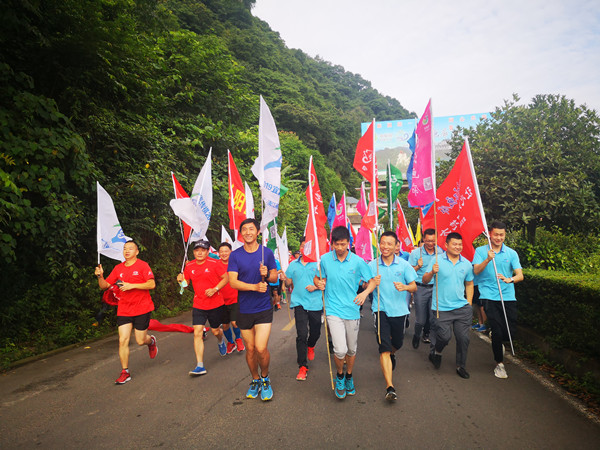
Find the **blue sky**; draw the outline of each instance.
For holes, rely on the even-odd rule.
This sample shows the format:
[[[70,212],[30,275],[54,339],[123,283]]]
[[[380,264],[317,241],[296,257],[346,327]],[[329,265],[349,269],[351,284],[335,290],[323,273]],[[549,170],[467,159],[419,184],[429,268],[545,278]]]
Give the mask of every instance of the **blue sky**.
[[[600,112],[600,2],[581,0],[561,1],[519,0],[476,0],[435,1],[429,0],[302,0],[257,0],[252,13],[266,22],[279,33],[289,48],[299,48],[312,56],[318,56],[364,77],[381,93],[398,99],[404,107],[420,116],[431,96],[435,117],[493,111],[516,92],[526,104],[535,94],[561,94]]]

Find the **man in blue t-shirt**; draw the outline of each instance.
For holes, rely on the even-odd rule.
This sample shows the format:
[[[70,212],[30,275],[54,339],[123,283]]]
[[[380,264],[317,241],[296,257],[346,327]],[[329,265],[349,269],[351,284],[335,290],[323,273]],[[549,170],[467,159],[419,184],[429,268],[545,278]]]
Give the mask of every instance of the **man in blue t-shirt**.
[[[514,338],[516,331],[517,311],[514,284],[523,280],[523,274],[518,255],[515,251],[504,244],[506,236],[506,224],[496,221],[490,225],[489,233],[491,249],[489,245],[477,247],[473,261],[473,267],[480,294],[480,298],[485,310],[491,331],[492,348],[496,365],[494,373],[497,378],[508,378],[503,362],[503,356],[502,341],[509,341],[508,330]],[[508,329],[504,314],[502,302],[506,313],[506,318],[508,322]],[[494,268],[493,260],[495,263],[497,274]],[[501,298],[499,287],[502,291]]]
[[[398,242],[397,235],[391,231],[386,231],[381,236],[379,244],[381,256],[369,263],[378,290],[373,296],[372,311],[379,316],[376,321],[379,340],[380,363],[386,384],[386,399],[392,403],[398,398],[392,380],[392,372],[395,367],[395,352],[402,347],[406,322],[410,313],[408,306],[410,299],[410,293],[414,293],[417,289],[416,280],[417,274],[407,261],[395,255],[395,249]]]
[[[368,296],[375,288],[375,282],[369,268],[364,260],[348,250],[350,234],[347,228],[343,226],[333,228],[331,236],[334,251],[324,254],[321,260],[322,278],[315,277],[314,282],[318,289],[325,291],[325,309],[327,322],[331,336],[334,349],[334,360],[337,371],[337,377],[335,385],[335,393],[338,398],[342,399],[349,395],[355,395],[356,392],[352,375],[353,368],[356,356],[357,342],[360,320],[360,307]],[[363,281],[368,282],[366,289],[357,295],[359,284]],[[344,377],[344,359],[346,363],[346,374]]]
[[[299,370],[296,379],[300,381],[306,380],[308,371],[308,361],[314,360],[315,355],[314,351],[321,332],[321,319],[323,310],[322,293],[314,284],[314,278],[318,276],[318,268],[317,263],[307,261],[303,255],[291,262],[285,274],[287,286],[293,286],[294,294],[290,301],[290,308],[294,308],[294,313],[297,335],[296,341],[297,359]],[[301,252],[303,250],[305,242],[304,236],[300,245]]]
[[[438,308],[440,317],[436,317],[432,324],[435,335],[435,344],[431,350],[429,358],[436,369],[440,368],[442,357],[442,351],[450,341],[453,329],[456,341],[456,372],[462,378],[466,379],[470,377],[465,368],[469,343],[469,337],[472,315],[473,281],[474,277],[471,263],[465,258],[460,255],[463,248],[462,237],[459,233],[451,232],[446,239],[446,252],[438,258],[438,262],[431,261],[422,279],[424,283],[429,283],[436,273],[437,275],[433,285],[437,284],[437,299],[433,295],[432,304],[432,312],[437,315]]]
[[[246,396],[250,398],[256,398],[260,392],[262,401],[267,401],[272,398],[273,392],[268,374],[269,369],[270,355],[267,347],[271,329],[273,314],[270,295],[267,283],[276,281],[278,276],[274,255],[271,250],[258,243],[259,224],[256,219],[250,218],[243,221],[240,225],[240,232],[245,244],[231,253],[228,265],[229,283],[232,288],[238,290],[238,297],[239,311],[237,324],[240,329],[246,348],[246,360],[252,376],[252,380]]]

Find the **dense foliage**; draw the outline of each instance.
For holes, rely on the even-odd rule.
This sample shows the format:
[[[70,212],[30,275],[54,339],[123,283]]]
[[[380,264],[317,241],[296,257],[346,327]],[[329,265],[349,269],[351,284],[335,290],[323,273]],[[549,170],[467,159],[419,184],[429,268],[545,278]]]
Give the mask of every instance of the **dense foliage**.
[[[184,304],[173,281],[183,256],[177,222],[168,205],[173,191],[169,174],[173,170],[186,190],[190,190],[209,150],[213,149],[214,204],[208,237],[218,241],[222,224],[228,224],[226,204],[227,149],[231,149],[243,179],[253,187],[256,199],[260,198],[250,167],[257,153],[258,94],[262,94],[270,106],[281,135],[283,158],[283,182],[290,190],[281,200],[280,231],[287,225],[290,244],[297,247],[306,212],[305,190],[309,156],[312,152],[324,197],[359,183],[349,164],[360,132],[360,122],[373,118],[409,118],[409,113],[395,100],[381,96],[363,79],[327,62],[313,59],[298,50],[287,49],[280,37],[249,12],[254,1],[206,0],[102,0],[85,3],[77,0],[7,0],[0,5],[0,138],[0,282],[4,291],[0,305],[0,351],[8,354],[34,344],[33,352],[67,344],[98,333],[91,325],[100,300],[92,269],[96,262],[95,224],[96,216],[95,180],[99,181],[112,196],[125,233],[142,243],[142,258],[151,263],[158,281],[153,298],[161,312]],[[106,271],[115,263],[102,258]]]

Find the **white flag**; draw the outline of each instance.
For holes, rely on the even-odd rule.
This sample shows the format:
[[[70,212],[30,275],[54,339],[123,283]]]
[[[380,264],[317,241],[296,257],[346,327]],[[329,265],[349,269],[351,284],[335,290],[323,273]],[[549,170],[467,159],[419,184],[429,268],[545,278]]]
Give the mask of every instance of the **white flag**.
[[[233,246],[233,242],[234,243],[231,237],[228,233],[223,225],[222,224],[221,235],[221,243],[226,242]]]
[[[208,229],[211,216],[212,204],[212,195],[211,157],[212,149],[210,149],[206,161],[199,174],[195,183],[192,193],[190,197],[196,207],[197,217],[198,221],[194,227],[189,221],[188,223],[192,226],[194,230],[190,240],[193,241],[205,238]]]
[[[98,210],[97,223],[97,249],[98,253],[119,261],[123,262],[125,259],[123,255],[123,246],[130,238],[124,235],[122,228],[119,223],[113,202],[110,196],[104,188],[97,182],[97,206]]]
[[[270,221],[277,217],[280,198],[280,176],[282,161],[282,156],[279,139],[275,123],[269,109],[261,95],[260,97],[260,111],[258,145],[258,156],[252,168],[253,173],[259,182],[262,198],[263,209],[261,223],[261,230],[262,232]]]
[[[280,258],[279,257],[281,267],[284,272],[286,271],[289,265],[289,252],[287,238],[287,227],[285,227],[282,236],[280,237],[276,234],[277,243],[277,247]]]
[[[246,217],[249,218],[253,218],[255,217],[254,202],[252,191],[247,182],[244,182],[245,186],[246,206]]]
[[[170,201],[170,205],[176,215],[184,222],[189,225],[192,229],[196,230],[202,229],[203,223],[200,219],[200,215],[198,211],[197,207],[191,198],[182,198],[178,199],[173,199]]]

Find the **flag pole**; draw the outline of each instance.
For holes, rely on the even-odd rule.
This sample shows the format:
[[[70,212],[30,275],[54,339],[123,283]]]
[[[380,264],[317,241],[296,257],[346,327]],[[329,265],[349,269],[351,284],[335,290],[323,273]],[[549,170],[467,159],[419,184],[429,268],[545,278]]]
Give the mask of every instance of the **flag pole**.
[[[375,142],[375,119],[374,117],[372,122],[373,136],[373,144],[372,142],[373,160],[372,167],[373,169],[371,190],[373,194],[373,201],[375,209],[375,231],[374,231],[377,243],[376,248],[376,272],[379,277],[379,251],[378,232],[379,224],[378,220],[377,199],[378,183],[376,165]],[[378,343],[381,344],[380,327],[380,289],[377,285],[377,325]]]
[[[388,186],[388,209],[389,209],[388,213],[390,226],[390,230],[393,230],[393,222],[392,207],[392,203],[393,199],[391,197],[392,193],[391,182],[391,171],[390,162],[388,158],[387,166]]]
[[[435,252],[435,256],[436,264],[438,264],[438,254],[437,250],[438,242],[438,237],[436,198],[436,187],[435,164],[435,150],[433,137],[434,133],[433,126],[434,128],[433,112],[432,99],[430,99],[430,109],[431,131],[430,136],[431,142],[431,146],[432,180],[432,186],[434,197],[433,205],[434,211],[435,246],[436,244]],[[440,319],[439,318],[439,309],[438,286],[437,274],[435,274],[435,284],[436,306],[436,318]]]

